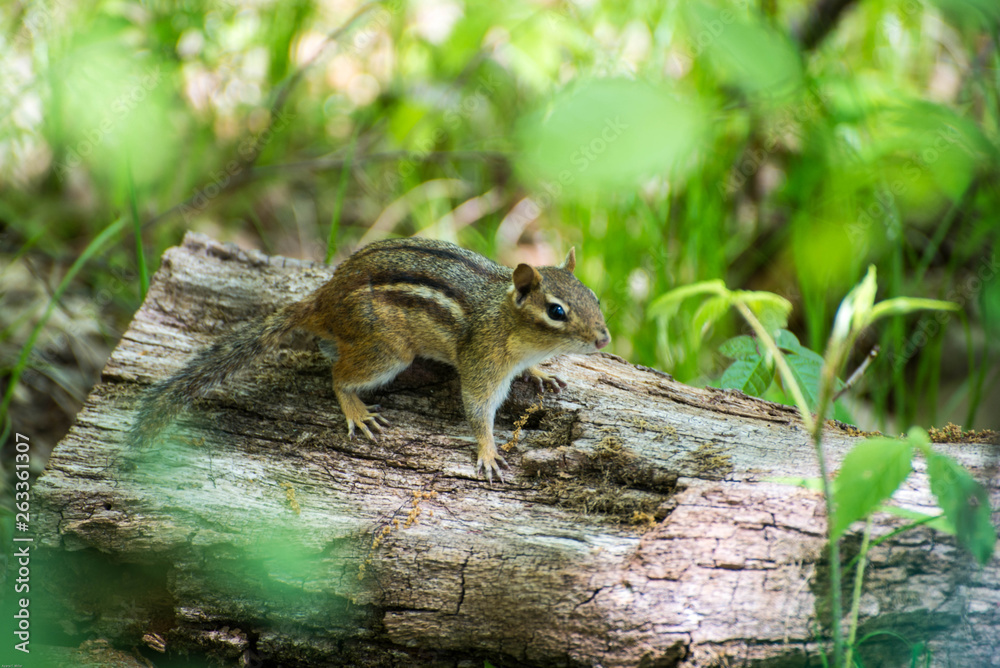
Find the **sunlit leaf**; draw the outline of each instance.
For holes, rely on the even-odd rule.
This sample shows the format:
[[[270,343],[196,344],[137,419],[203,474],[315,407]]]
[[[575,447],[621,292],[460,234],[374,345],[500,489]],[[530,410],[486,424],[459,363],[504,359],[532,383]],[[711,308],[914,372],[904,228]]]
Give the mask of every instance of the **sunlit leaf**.
[[[897,297],[880,302],[873,307],[871,314],[871,321],[890,316],[907,314],[920,310],[939,310],[956,311],[962,308],[958,303],[939,300],[903,297]]]
[[[633,80],[601,79],[582,83],[557,95],[546,109],[522,119],[517,133],[521,159],[518,166],[526,176],[554,197],[636,187],[641,178],[690,166],[709,119],[699,100],[675,93],[663,87]]]
[[[909,441],[880,438],[860,443],[852,449],[844,459],[834,484],[835,516],[830,538],[836,539],[854,522],[867,516],[894,493],[912,470],[913,445]]]
[[[697,2],[689,5],[696,54],[705,54],[720,80],[751,93],[762,92],[772,93],[777,89],[788,88],[799,85],[802,76],[802,63],[799,53],[786,34],[776,31],[758,18],[748,19],[733,11],[717,8],[707,3]]]
[[[56,172],[62,178],[83,165],[109,182],[125,182],[123,176],[130,170],[137,186],[145,186],[161,178],[177,154],[178,144],[170,139],[175,128],[169,114],[172,89],[172,71],[167,64],[145,54],[140,58],[128,44],[124,27],[114,22],[101,22],[76,35],[55,58],[52,66],[55,91],[51,99],[50,120],[52,139],[60,148]]]
[[[677,307],[683,300],[696,295],[704,294],[725,295],[729,292],[721,278],[687,285],[676,288],[658,297],[652,301],[647,309],[647,317],[655,317],[669,315],[676,312]]]
[[[835,316],[832,337],[833,341],[842,342],[847,340],[852,331],[857,332],[869,322],[876,289],[876,271],[874,265],[870,265],[866,274],[862,281],[854,287],[842,301]]]
[[[859,330],[866,326],[870,320],[871,316],[871,312],[875,301],[877,286],[875,265],[869,265],[868,269],[865,276],[857,287],[854,296],[854,327]]]
[[[728,296],[713,296],[704,301],[699,307],[692,319],[692,326],[695,332],[704,335],[708,329],[720,318],[726,314],[730,307],[731,301]]]

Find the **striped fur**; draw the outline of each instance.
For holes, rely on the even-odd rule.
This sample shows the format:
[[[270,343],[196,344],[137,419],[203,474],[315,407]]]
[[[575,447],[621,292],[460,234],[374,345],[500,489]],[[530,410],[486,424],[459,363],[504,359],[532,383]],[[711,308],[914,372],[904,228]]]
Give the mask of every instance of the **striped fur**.
[[[146,445],[198,396],[254,363],[293,329],[302,329],[320,338],[322,351],[331,359],[333,387],[352,436],[356,427],[372,439],[385,420],[369,412],[356,393],[388,383],[419,355],[445,362],[458,368],[466,416],[479,444],[479,469],[485,466],[488,477],[500,472],[493,434],[494,417],[515,376],[527,370],[538,382],[557,388],[566,384],[533,367],[542,361],[561,353],[592,353],[610,340],[595,294],[574,277],[575,255],[571,250],[562,266],[536,268],[521,264],[514,271],[475,253],[446,242],[415,238],[380,241],[360,249],[340,265],[328,282],[306,298],[224,336],[199,352],[176,374],[152,386],[142,401],[129,439],[136,445]],[[553,318],[548,309],[557,305],[565,312]]]

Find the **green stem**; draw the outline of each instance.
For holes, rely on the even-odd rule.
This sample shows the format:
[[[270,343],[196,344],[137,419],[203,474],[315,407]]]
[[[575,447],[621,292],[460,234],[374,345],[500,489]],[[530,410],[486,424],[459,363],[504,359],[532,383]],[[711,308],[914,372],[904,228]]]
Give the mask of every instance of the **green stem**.
[[[842,565],[840,559],[839,537],[835,537],[832,532],[835,524],[835,507],[833,485],[829,475],[822,440],[824,424],[824,416],[833,394],[837,371],[842,366],[847,353],[852,348],[854,337],[853,333],[844,341],[837,342],[832,334],[827,347],[827,351],[821,372],[820,393],[817,408],[817,418],[814,424],[812,435],[820,472],[827,515],[830,570],[831,628],[833,637],[834,653],[833,665],[840,668],[844,648],[841,626],[841,619],[843,612],[841,585],[842,581]]]
[[[822,372],[820,388],[820,394],[815,420],[810,412],[808,405],[787,363],[770,334],[744,303],[736,302],[736,307],[755,331],[760,341],[772,356],[786,388],[791,394],[800,412],[801,418],[813,440],[818,463],[828,520],[828,540],[829,544],[832,628],[834,651],[834,666],[840,667],[843,650],[843,639],[840,625],[842,613],[842,598],[841,589],[842,573],[840,559],[839,540],[832,536],[835,509],[832,482],[829,476],[822,441],[825,414],[835,386],[836,371],[840,366],[854,338],[840,344],[831,340]]]
[[[891,539],[897,535],[907,532],[917,527],[945,517],[944,513],[939,515],[929,516],[916,520],[879,537],[875,540],[870,542],[869,548],[873,548]],[[845,571],[854,567],[862,556],[860,553],[856,557],[846,564]]]
[[[860,601],[867,555],[869,546],[872,522],[870,515],[866,521],[855,577],[851,606],[849,631],[846,646],[846,652],[844,665],[848,667],[852,665],[854,648],[858,624]]]
[[[813,433],[816,427],[806,400],[787,362],[770,334],[749,308],[743,302],[736,302],[735,306],[755,331],[759,340],[771,355],[774,360],[785,387],[790,392],[802,419],[808,432]]]
[[[814,436],[814,445],[819,466],[828,521],[828,534],[830,569],[831,622],[834,648],[834,666],[841,666],[840,658],[843,650],[843,642],[840,624],[842,613],[842,599],[841,588],[842,576],[840,559],[839,538],[834,538],[831,533],[834,525],[834,500],[832,482],[829,477],[822,444],[822,421],[818,421],[819,426]]]

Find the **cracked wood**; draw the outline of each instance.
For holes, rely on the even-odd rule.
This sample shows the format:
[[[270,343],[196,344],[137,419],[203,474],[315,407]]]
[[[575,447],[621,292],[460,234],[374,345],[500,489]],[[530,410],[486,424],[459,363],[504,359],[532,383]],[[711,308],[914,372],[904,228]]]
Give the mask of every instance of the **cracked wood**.
[[[505,456],[512,466],[506,484],[491,487],[474,476],[474,444],[465,424],[455,373],[437,364],[419,364],[372,397],[392,424],[378,444],[349,438],[330,386],[328,365],[309,340],[292,338],[278,355],[202,399],[150,452],[130,452],[123,442],[141,388],[179,368],[188,355],[219,333],[307,293],[330,277],[330,267],[243,251],[190,233],[181,247],[167,251],[144,304],[110,360],[71,433],[58,447],[37,486],[41,513],[38,547],[63,573],[47,579],[79,636],[98,636],[126,645],[156,636],[168,651],[206,652],[224,658],[256,656],[287,665],[451,665],[469,657],[506,666],[698,666],[756,660],[768,666],[816,652],[824,589],[823,506],[817,493],[774,480],[816,477],[813,448],[794,410],[732,392],[684,386],[665,374],[607,355],[557,359],[544,368],[561,374],[570,387],[529,414],[537,399],[530,384],[517,382],[497,421],[497,443],[510,441],[518,419],[528,414],[520,442]],[[861,609],[867,631],[887,623],[931,647],[944,666],[1000,665],[1000,574],[996,560],[981,570],[949,538],[922,527],[873,548]],[[996,445],[938,445],[985,481],[997,506]],[[924,512],[934,507],[925,476],[919,469],[896,496],[896,503]],[[888,643],[863,650],[865,662],[906,663],[899,646]],[[825,441],[835,463],[858,440],[831,426]],[[88,587],[110,577],[113,591],[94,612]],[[875,537],[899,527],[899,520],[879,514]],[[857,547],[856,533],[844,542],[848,558]]]

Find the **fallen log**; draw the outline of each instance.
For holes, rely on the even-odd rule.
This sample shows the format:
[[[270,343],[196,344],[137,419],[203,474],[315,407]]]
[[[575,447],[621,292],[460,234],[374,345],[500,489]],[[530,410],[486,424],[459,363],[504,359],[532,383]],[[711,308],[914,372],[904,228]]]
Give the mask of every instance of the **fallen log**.
[[[372,397],[392,424],[378,443],[350,438],[329,384],[329,364],[311,341],[295,338],[255,369],[211,392],[145,452],[131,452],[125,440],[142,389],[178,369],[191,353],[223,331],[308,293],[331,276],[331,267],[248,252],[190,233],[181,247],[168,250],[146,298],[68,436],[60,443],[35,488],[35,559],[44,601],[39,614],[53,634],[48,643],[67,646],[95,637],[143,653],[209,656],[244,665],[379,665],[609,666],[807,665],[817,665],[830,631],[824,506],[816,491],[777,481],[818,476],[811,440],[794,410],[735,392],[688,387],[663,374],[607,354],[557,359],[544,367],[570,383],[561,395],[536,396],[533,384],[518,381],[497,419],[497,443],[519,439],[505,456],[511,466],[506,483],[492,485],[474,475],[474,444],[463,417],[457,378],[447,366],[420,362]],[[983,569],[947,535],[917,527],[872,548],[861,601],[861,635],[883,630],[858,650],[865,665],[908,666],[912,647],[930,649],[936,666],[1000,666],[1000,564],[996,558]],[[941,444],[936,448],[957,459],[988,487],[994,509],[1000,499],[996,444]],[[934,512],[926,474],[918,466],[893,501],[912,510]],[[845,425],[829,424],[824,439],[834,466],[861,437]],[[901,525],[898,517],[877,514],[872,536],[884,535]],[[860,538],[853,532],[844,541],[845,562],[856,554]]]

